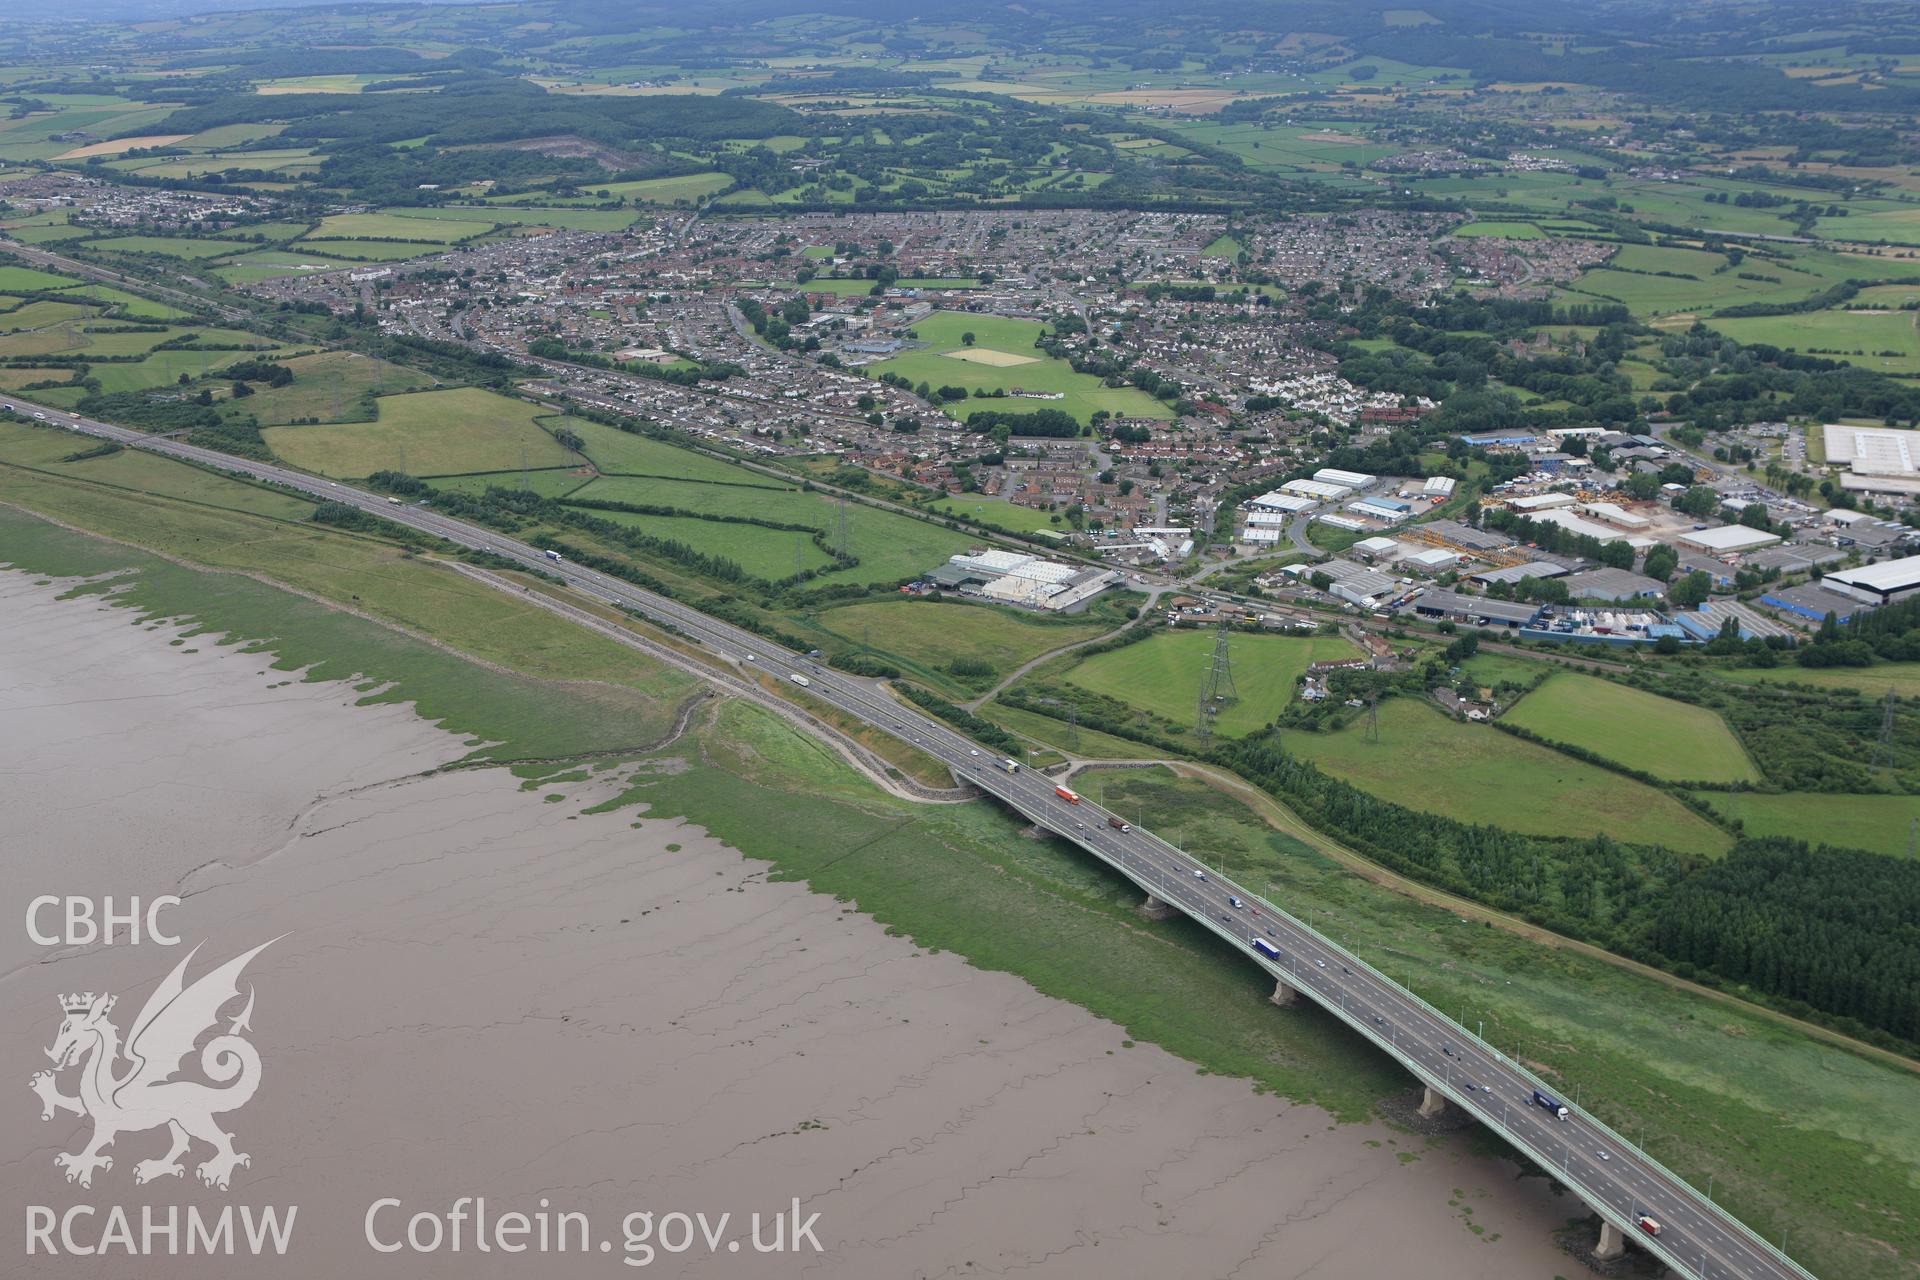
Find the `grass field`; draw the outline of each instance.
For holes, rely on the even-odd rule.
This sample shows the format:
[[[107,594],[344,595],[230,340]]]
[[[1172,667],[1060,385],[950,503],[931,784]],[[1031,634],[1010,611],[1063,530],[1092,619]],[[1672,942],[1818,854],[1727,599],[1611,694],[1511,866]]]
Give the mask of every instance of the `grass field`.
[[[974,496],[944,498],[928,504],[926,509],[941,514],[974,519],[987,525],[1017,533],[1050,532],[1064,530],[1064,521],[1060,514],[1014,504],[1003,499]]]
[[[607,190],[612,196],[641,203],[668,204],[679,202],[691,203],[715,194],[732,185],[733,178],[726,173],[709,172],[654,179],[646,179],[592,188],[596,200],[600,190]]]
[[[1147,640],[1088,658],[1072,667],[1064,677],[1075,685],[1125,702],[1180,724],[1192,722],[1201,681],[1208,671],[1216,639],[1210,629],[1159,632]],[[1215,732],[1223,736],[1238,736],[1257,731],[1270,723],[1292,699],[1298,678],[1311,662],[1344,660],[1360,656],[1350,643],[1338,637],[1302,637],[1234,634],[1231,638],[1232,672],[1239,697],[1216,714]]]
[[[1283,738],[1288,750],[1313,761],[1326,771],[1387,800],[1468,823],[1486,823],[1529,834],[1586,838],[1602,833],[1630,843],[1659,843],[1686,850],[1718,854],[1730,847],[1731,838],[1660,790],[1485,726],[1458,723],[1428,703],[1393,697],[1379,706],[1379,742],[1366,742],[1362,716],[1333,733],[1294,733]]]
[[[403,470],[419,476],[564,466],[578,459],[534,423],[539,411],[534,406],[474,387],[380,397],[377,420],[365,423],[270,427],[262,432],[270,447],[283,460],[313,472],[344,477],[362,477],[379,470]]]
[[[1760,793],[1706,791],[1694,793],[1725,818],[1741,820],[1748,835],[1788,837],[1808,842],[1860,848],[1901,858],[1908,857],[1915,819],[1920,817],[1920,799],[1909,795],[1813,793],[1764,794]]]
[[[447,246],[441,242],[330,239],[309,238],[297,241],[297,248],[303,250],[310,249],[336,259],[358,262],[376,262],[399,261],[444,252]]]
[[[820,570],[833,562],[806,533],[777,530],[692,517],[647,515],[587,510],[582,513],[640,530],[649,536],[676,541],[709,554],[732,560],[752,576],[776,582],[804,570]],[[514,483],[510,477],[501,483]]]
[[[1055,622],[1008,609],[928,600],[902,600],[849,605],[825,611],[815,619],[818,626],[839,639],[842,647],[869,646],[941,675],[943,681],[981,691],[1025,662],[1051,650],[1104,634],[1114,625],[1105,621]],[[956,658],[984,662],[993,668],[994,676],[958,676],[948,668]]]
[[[86,249],[123,253],[156,254],[186,259],[214,258],[233,251],[231,242],[215,239],[138,235],[122,235],[86,241]]]
[[[121,486],[187,501],[289,520],[304,520],[312,513],[313,504],[274,489],[243,483],[145,451],[129,449],[69,463],[64,459],[89,450],[98,443],[61,428],[0,422],[0,462],[34,467],[103,484]]]
[[[177,350],[157,352],[142,361],[131,363],[104,363],[91,366],[91,375],[99,380],[103,394],[173,385],[182,374],[195,378],[214,373],[224,366],[252,358],[248,352]]]
[[[711,515],[756,517],[838,532],[838,503],[819,493],[769,487],[771,478],[733,467],[730,474],[743,484],[718,484],[676,480],[617,477],[597,480],[572,496],[585,499],[671,507]],[[829,574],[822,582],[891,582],[911,577],[938,565],[970,545],[969,537],[920,520],[850,503],[847,508],[848,548],[861,562],[854,568]],[[784,559],[786,569],[776,577],[793,573],[794,532],[743,525],[712,524],[709,532],[724,530],[728,546],[743,554]],[[638,524],[657,517],[622,517]]]
[[[1088,759],[1119,760],[1155,759],[1165,754],[1156,748],[1022,709],[989,702],[977,711],[981,717],[1041,744]]]
[[[0,266],[0,291],[17,292],[43,290],[57,290],[82,283],[77,279],[31,268],[15,266]]]
[[[483,207],[465,206],[440,206],[428,209],[391,209],[380,216],[422,220],[450,224],[440,231],[448,240],[479,234],[503,224],[543,226],[591,231],[612,231],[624,229],[645,213],[634,209],[612,210],[488,205]],[[395,233],[410,239],[434,238],[415,228],[408,228]],[[465,229],[455,229],[451,224],[467,224]]]
[[[1669,782],[1760,782],[1762,776],[1725,720],[1713,711],[1587,675],[1565,672],[1552,676],[1505,714],[1503,719],[1553,742],[1566,743]]]
[[[1877,663],[1867,668],[1804,668],[1796,666],[1783,666],[1775,668],[1733,668],[1718,673],[1730,679],[1746,682],[1795,683],[1817,688],[1853,689],[1869,696],[1883,696],[1891,687],[1900,698],[1920,698],[1920,662]]]
[[[1896,375],[1920,373],[1920,328],[1915,328],[1920,312],[1894,310],[1882,311],[1827,310],[1809,314],[1775,317],[1744,317],[1712,320],[1710,327],[1742,343],[1766,343],[1799,353],[1817,353],[1864,368]]]
[[[187,318],[187,313],[163,303],[105,285],[92,285],[64,291],[67,296],[118,308],[114,315],[130,320],[167,322]]]
[[[582,452],[600,472],[610,475],[631,475],[715,481],[731,484],[782,488],[789,487],[779,479],[748,470],[744,467],[643,435],[626,432],[584,419],[568,418],[563,425],[583,439]],[[547,425],[558,425],[560,420],[553,419]]]
[[[403,216],[387,213],[336,214],[323,219],[307,238],[312,240],[370,238],[448,243],[483,233],[492,228],[489,224],[438,219],[433,216],[434,211],[422,210],[416,215]]]
[[[290,358],[281,362],[294,373],[294,382],[280,389],[259,384],[254,395],[240,402],[226,401],[222,406],[232,413],[252,415],[263,425],[282,425],[295,421],[317,420],[323,423],[361,420],[371,416],[363,407],[365,397],[431,387],[431,375],[352,352],[324,351]]]
[[[1054,407],[1086,423],[1094,411],[1104,409],[1116,416],[1170,418],[1171,410],[1157,399],[1133,388],[1106,388],[1097,377],[1076,372],[1066,362],[1041,355],[1032,345],[1044,328],[1038,322],[938,310],[913,326],[927,348],[911,351],[872,366],[874,373],[889,372],[936,387],[947,385],[986,390],[1023,390],[1062,394],[1059,400],[999,399],[987,401],[969,400],[951,407],[950,412],[963,421],[968,413],[983,408],[1018,413]],[[968,349],[961,339],[967,331],[977,335],[973,348],[1029,359],[1034,362],[997,367],[950,355]]]
[[[1476,221],[1458,227],[1451,233],[1458,237],[1487,237],[1528,240],[1545,238],[1546,234],[1541,228],[1530,222],[1498,221]]]
[[[1724,254],[1692,248],[1626,244],[1605,265],[1582,274],[1572,285],[1571,297],[1590,294],[1623,302],[1638,316],[1709,314],[1715,309],[1735,304],[1799,302],[1847,278],[1884,274],[1885,268],[1865,259],[1815,248],[1795,247],[1778,260],[1748,254],[1736,268]]]
[[[435,491],[456,492],[477,495],[495,487],[528,491],[543,497],[564,497],[582,487],[594,478],[590,469],[582,466],[501,473],[487,472],[458,476],[436,477],[430,483]]]

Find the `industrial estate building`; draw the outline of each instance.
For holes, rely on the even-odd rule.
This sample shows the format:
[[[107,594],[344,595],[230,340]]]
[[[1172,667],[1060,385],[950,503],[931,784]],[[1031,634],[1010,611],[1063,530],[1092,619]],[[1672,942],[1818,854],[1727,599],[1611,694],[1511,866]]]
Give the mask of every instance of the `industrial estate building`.
[[[927,575],[926,580],[934,586],[996,602],[1058,612],[1068,610],[1093,598],[1122,579],[1118,572],[1070,565],[1020,553],[997,550],[985,550],[953,555],[947,564]]]

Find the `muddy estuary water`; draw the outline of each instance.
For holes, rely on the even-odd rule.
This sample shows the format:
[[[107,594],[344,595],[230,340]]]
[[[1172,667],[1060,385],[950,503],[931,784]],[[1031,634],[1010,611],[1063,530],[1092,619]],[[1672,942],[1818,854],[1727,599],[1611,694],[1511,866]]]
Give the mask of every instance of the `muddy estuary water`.
[[[1326,1115],[1209,1075],[1005,974],[978,972],[952,954],[929,955],[839,901],[765,878],[765,865],[681,822],[582,810],[605,794],[588,782],[526,790],[504,769],[433,771],[468,748],[399,706],[359,707],[349,684],[301,682],[257,655],[135,623],[131,612],[0,571],[0,852],[7,882],[0,1006],[1,1275],[101,1277],[574,1276],[981,1277],[1546,1278],[1574,1267],[1546,1237],[1573,1209],[1509,1165],[1378,1125],[1332,1127]],[[92,1122],[65,1110],[46,1121],[30,1083],[63,1025],[62,994],[116,992],[119,1002],[75,1034],[92,1047],[101,1022],[125,1038],[159,982],[198,943],[187,982],[268,940],[220,1012],[171,1045],[198,1080],[201,1042],[231,1032],[258,1051],[257,1093],[213,1120],[249,1158],[222,1191],[195,1176],[214,1148],[195,1140],[177,1177],[164,1171],[169,1118],[193,1128],[194,1101],[146,1093],[146,1110],[109,1090],[99,1105],[128,1124],[86,1187],[68,1181],[55,1155],[84,1149]],[[151,899],[181,896],[157,921],[181,945],[39,945],[23,926],[35,896]],[[253,1257],[246,1230],[269,1212],[294,1217],[281,1256]],[[73,1096],[92,1057],[59,1074],[54,1087]],[[51,906],[35,916],[43,930],[64,927]],[[130,1258],[115,1225],[151,1256]],[[223,1213],[234,1254],[218,1253]]]

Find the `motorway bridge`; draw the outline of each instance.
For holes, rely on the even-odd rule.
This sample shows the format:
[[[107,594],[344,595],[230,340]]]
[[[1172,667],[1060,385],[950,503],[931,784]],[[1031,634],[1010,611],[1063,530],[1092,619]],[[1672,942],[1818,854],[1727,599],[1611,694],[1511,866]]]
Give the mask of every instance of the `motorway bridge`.
[[[47,423],[347,504],[470,549],[485,550],[557,577],[583,594],[677,629],[720,660],[783,680],[804,677],[808,693],[920,749],[948,766],[954,775],[1106,863],[1141,888],[1151,902],[1182,910],[1275,979],[1277,1001],[1304,994],[1395,1059],[1427,1087],[1430,1105],[1445,1099],[1485,1125],[1567,1186],[1603,1218],[1601,1254],[1616,1252],[1628,1237],[1689,1280],[1813,1280],[1810,1274],[1721,1208],[1506,1056],[1328,938],[1139,825],[1117,826],[1119,817],[1084,799],[1072,804],[1058,795],[1053,779],[1027,768],[1010,773],[990,751],[933,717],[895,699],[878,682],[846,675],[665,597],[545,555],[544,550],[418,505],[395,505],[386,497],[284,467],[242,459],[0,395],[0,406]],[[1568,1118],[1558,1119],[1533,1101],[1536,1088],[1567,1104]],[[1643,1219],[1659,1224],[1658,1235],[1647,1232]]]

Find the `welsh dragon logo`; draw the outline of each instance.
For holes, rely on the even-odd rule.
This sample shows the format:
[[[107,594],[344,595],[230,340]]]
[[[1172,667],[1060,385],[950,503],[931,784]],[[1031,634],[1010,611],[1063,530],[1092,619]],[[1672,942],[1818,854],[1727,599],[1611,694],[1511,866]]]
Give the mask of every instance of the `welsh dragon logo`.
[[[196,1167],[201,1182],[225,1190],[236,1168],[252,1163],[215,1120],[215,1116],[240,1109],[253,1097],[260,1080],[260,1055],[242,1033],[248,1030],[255,998],[249,985],[244,1009],[198,1050],[200,1070],[213,1084],[177,1078],[203,1034],[218,1027],[221,1009],[240,995],[238,980],[246,965],[272,942],[268,941],[185,985],[185,971],[200,947],[196,946],[155,989],[129,1028],[123,1045],[119,1029],[108,1018],[117,1000],[109,993],[70,994],[59,998],[65,1017],[48,1055],[55,1067],[35,1073],[29,1085],[41,1099],[43,1121],[62,1111],[92,1118],[93,1136],[82,1150],[54,1156],[69,1181],[89,1188],[96,1170],[111,1170],[114,1158],[103,1153],[120,1134],[167,1127],[172,1147],[161,1158],[140,1160],[134,1167],[136,1184],[185,1173],[182,1161],[196,1140],[213,1147],[213,1156]],[[60,1093],[57,1074],[78,1067],[78,1095]]]

